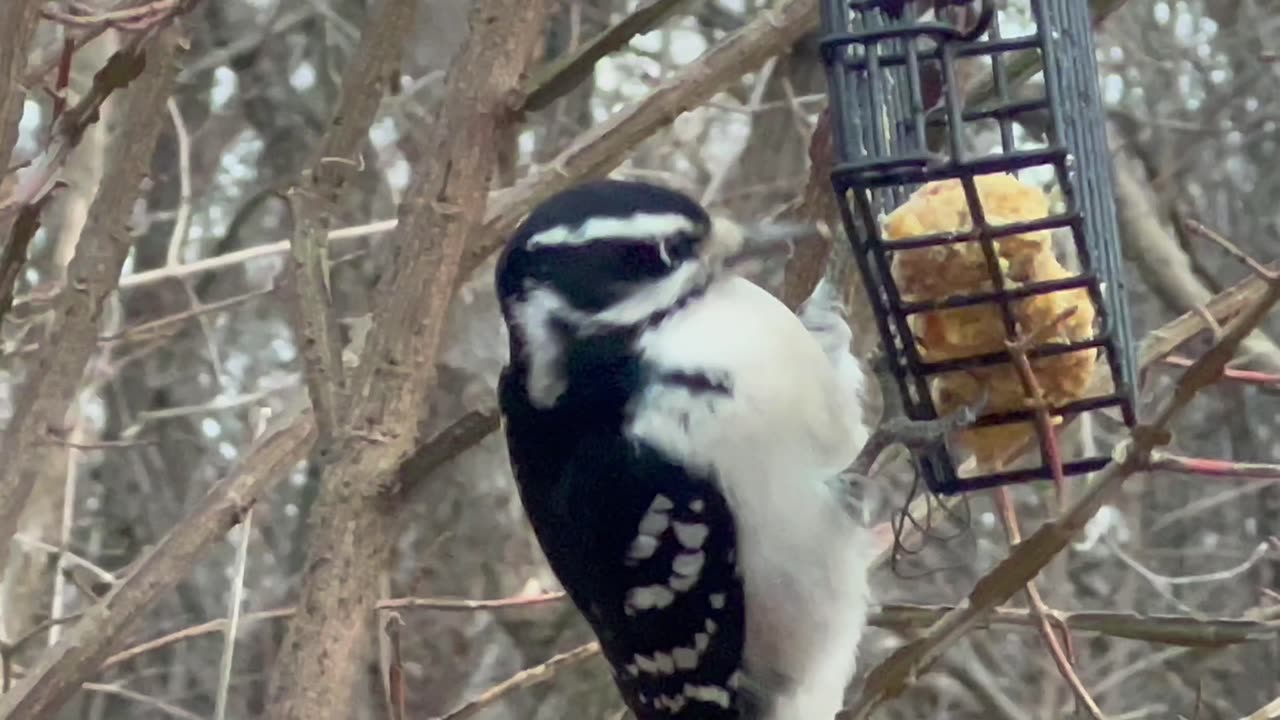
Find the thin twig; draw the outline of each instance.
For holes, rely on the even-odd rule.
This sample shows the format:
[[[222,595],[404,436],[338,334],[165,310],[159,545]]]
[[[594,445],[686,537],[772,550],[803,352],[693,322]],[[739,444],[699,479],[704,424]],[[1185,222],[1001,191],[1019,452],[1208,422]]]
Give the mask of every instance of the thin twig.
[[[563,593],[551,593],[535,596],[520,596],[490,600],[443,598],[425,598],[413,597],[384,599],[377,602],[377,609],[387,611],[418,609],[449,612],[465,612],[522,608],[541,604],[561,601],[565,597]],[[225,631],[228,622],[224,617],[188,627],[142,643],[110,656],[103,664],[102,668],[106,669],[167,646],[201,636]],[[242,624],[289,618],[296,612],[294,607],[287,607],[243,614]]]
[[[1060,642],[1049,622],[1051,614],[1039,593],[1034,581],[1027,581],[1025,589],[1032,615],[1035,619],[1038,632],[1044,640],[1055,665],[1079,702],[1095,720],[1106,720],[1106,716],[1079,677],[1064,646],[1069,641],[1068,628],[1063,624],[1058,624],[1063,636],[1063,642]],[[1011,547],[1022,541],[1017,517],[1007,487],[996,488],[996,502],[1004,522]],[[1060,463],[1057,471],[1062,472]]]
[[[485,708],[494,704],[513,691],[532,687],[549,681],[563,668],[579,663],[599,654],[600,648],[598,642],[591,642],[569,651],[559,654],[536,666],[521,671],[510,678],[486,690],[454,710],[432,720],[462,720],[473,716]]]
[[[1250,267],[1258,275],[1267,279],[1274,279],[1275,275],[1273,271],[1269,269],[1246,253],[1225,237],[1194,220],[1184,220],[1184,226],[1188,232],[1195,236],[1207,239],[1221,247],[1236,259]]]
[[[330,256],[327,241],[327,219],[332,214],[326,210],[323,197],[339,188],[345,177],[332,172],[322,174],[323,158],[302,182],[308,185],[291,188],[284,196],[294,227],[285,286],[291,300],[289,307],[300,352],[304,360],[304,376],[319,430],[321,443],[326,446],[330,444],[339,425],[345,404],[346,377],[342,361],[342,346],[330,287]]]
[[[1223,374],[1223,380],[1244,384],[1276,389],[1280,389],[1280,375],[1268,372],[1245,370],[1234,368],[1226,368]],[[1162,363],[1178,367],[1189,367],[1193,361],[1187,358],[1179,356],[1170,356],[1162,359]]]
[[[1256,463],[1185,457],[1164,452],[1156,452],[1152,454],[1151,468],[1166,471],[1215,477],[1238,478],[1249,478],[1280,481],[1280,464],[1272,463]]]
[[[216,692],[214,720],[225,720],[233,667],[235,646],[241,615],[245,574],[247,567],[248,547],[251,537],[253,509],[248,508],[239,529],[240,534],[232,576],[232,583],[229,602],[229,616],[226,626],[223,649],[220,665],[219,681]]]
[[[478,611],[526,607],[562,601],[566,596],[562,591],[531,596],[518,596],[493,600],[479,600],[455,598],[425,598],[411,597],[379,600],[376,607],[382,611],[405,609],[426,609],[440,611]]]
[[[606,56],[624,47],[634,37],[650,32],[688,2],[688,0],[652,0],[636,9],[569,54],[550,63],[534,73],[527,87],[521,109],[529,113],[545,108],[557,99],[566,95],[592,76],[596,64]]]
[[[182,247],[185,242],[189,231],[192,205],[191,150],[190,136],[176,100],[171,97],[166,104],[172,121],[178,147],[179,181],[179,198],[177,212],[166,255],[165,267],[174,267],[180,264]]]
[[[14,536],[14,540],[21,544],[40,550],[55,556],[64,558],[69,562],[84,568],[92,573],[104,583],[113,584],[118,581],[116,575],[106,570],[89,560],[69,550],[61,548],[25,534],[21,533]]]
[[[198,715],[158,698],[140,693],[117,684],[107,684],[91,682],[87,682],[82,685],[84,690],[117,696],[137,703],[146,706],[180,720],[205,720]]]
[[[21,652],[25,645],[44,632],[78,620],[84,612],[79,611],[64,616],[48,618],[30,629],[10,643],[0,642],[0,693],[7,692],[11,686],[11,658]]]

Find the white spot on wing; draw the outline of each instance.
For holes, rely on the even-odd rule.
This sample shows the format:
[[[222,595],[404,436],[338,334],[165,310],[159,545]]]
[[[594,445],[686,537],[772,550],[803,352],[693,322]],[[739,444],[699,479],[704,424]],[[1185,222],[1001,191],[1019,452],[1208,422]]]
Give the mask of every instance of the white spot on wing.
[[[725,688],[712,685],[697,685],[686,683],[683,689],[683,693],[687,698],[713,704],[727,709],[730,705],[730,695]]]
[[[709,529],[707,525],[700,523],[685,523],[677,521],[672,525],[677,538],[684,547],[695,550],[701,548],[709,533]]]
[[[654,706],[660,708],[664,707],[671,712],[679,712],[683,709],[687,702],[686,698],[682,696],[670,696],[662,695],[658,699]]]
[[[634,561],[647,559],[653,556],[659,544],[657,538],[646,534],[640,534],[632,542],[628,551],[628,559]]]
[[[641,654],[635,654],[634,659],[640,671],[649,674],[656,674],[658,669],[657,663],[653,659]]]
[[[698,578],[695,576],[688,576],[672,575],[667,582],[668,586],[677,592],[685,592],[692,588],[697,582]]]
[[[655,538],[666,530],[670,523],[668,515],[662,512],[650,510],[641,520],[638,530],[641,535],[647,535]]]
[[[635,611],[666,608],[674,601],[674,591],[662,585],[649,585],[628,590],[625,609],[628,615],[634,615]]]
[[[678,647],[673,650],[672,655],[676,667],[683,670],[691,670],[696,668],[698,663],[698,651],[693,648]]]
[[[714,609],[723,609],[725,606],[727,598],[724,593],[712,593],[709,597],[710,606]]]
[[[704,564],[705,558],[705,554],[701,551],[680,553],[673,561],[672,568],[677,575],[696,578],[699,574]]]

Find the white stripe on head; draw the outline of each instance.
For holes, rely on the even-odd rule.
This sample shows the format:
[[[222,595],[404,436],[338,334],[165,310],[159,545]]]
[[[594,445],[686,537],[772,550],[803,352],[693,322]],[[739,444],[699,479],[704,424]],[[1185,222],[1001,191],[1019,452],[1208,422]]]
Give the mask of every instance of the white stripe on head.
[[[577,226],[561,225],[536,233],[528,241],[528,248],[578,246],[586,245],[594,241],[611,238],[636,240],[661,239],[684,233],[697,232],[695,221],[686,215],[678,213],[655,213],[639,212],[632,215],[623,217],[595,217]]]

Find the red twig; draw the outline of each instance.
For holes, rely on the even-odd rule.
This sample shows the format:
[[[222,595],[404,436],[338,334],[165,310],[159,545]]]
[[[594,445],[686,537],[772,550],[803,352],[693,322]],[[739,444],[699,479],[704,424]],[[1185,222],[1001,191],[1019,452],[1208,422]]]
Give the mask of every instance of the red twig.
[[[1064,497],[1066,482],[1056,432],[1043,391],[1027,357],[1027,351],[1058,331],[1060,325],[1077,311],[1073,306],[1062,312],[1051,321],[1029,335],[1005,343],[1009,351],[1029,402],[1035,413],[1035,423],[1041,439],[1041,445],[1046,461],[1051,469],[1053,481],[1059,498]]]
[[[1280,464],[1239,462],[1215,459],[1183,457],[1162,452],[1154,452],[1150,464],[1153,469],[1215,477],[1265,479],[1280,480]]]
[[[1065,505],[1065,477],[1056,433],[1043,391],[1027,357],[1027,350],[1058,330],[1058,326],[1075,312],[1075,308],[1071,308],[1031,334],[1006,343],[1026,394],[1035,414],[1035,422],[1041,438],[1041,446],[1051,470],[1060,505]],[[1070,633],[1065,623],[1058,620],[1061,642],[1051,626],[1050,618],[1055,616],[1044,602],[1034,582],[1027,580],[1025,588],[1028,602],[1040,632],[1058,670],[1079,702],[1095,720],[1105,720],[1105,716],[1074,669],[1074,655]],[[1011,547],[1022,541],[1017,515],[1007,488],[998,488],[996,494],[996,502],[1001,514]]]
[[[76,39],[68,34],[64,38],[62,51],[59,56],[55,86],[53,93],[53,104],[51,118],[51,128],[66,108],[68,90],[73,57],[76,49]]]
[[[1265,372],[1227,368],[1223,372],[1223,379],[1239,383],[1280,389],[1280,375]],[[1180,356],[1169,356],[1161,359],[1162,363],[1172,366],[1184,368],[1190,367],[1195,362],[1188,358]]]
[[[85,7],[76,7],[77,12],[70,12],[54,7],[47,6],[41,11],[44,18],[64,26],[82,28],[110,27],[128,31],[146,30],[184,11],[184,3],[180,0],[156,0],[156,1],[121,9],[96,13]]]

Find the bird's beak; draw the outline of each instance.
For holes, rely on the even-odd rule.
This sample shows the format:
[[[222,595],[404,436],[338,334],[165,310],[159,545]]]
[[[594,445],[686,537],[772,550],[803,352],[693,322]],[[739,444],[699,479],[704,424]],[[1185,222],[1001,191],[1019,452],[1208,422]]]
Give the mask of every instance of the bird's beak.
[[[732,271],[753,274],[767,266],[779,263],[785,263],[791,256],[795,243],[805,238],[818,234],[818,228],[814,224],[780,221],[771,221],[741,226],[741,248],[729,258],[725,265]]]

